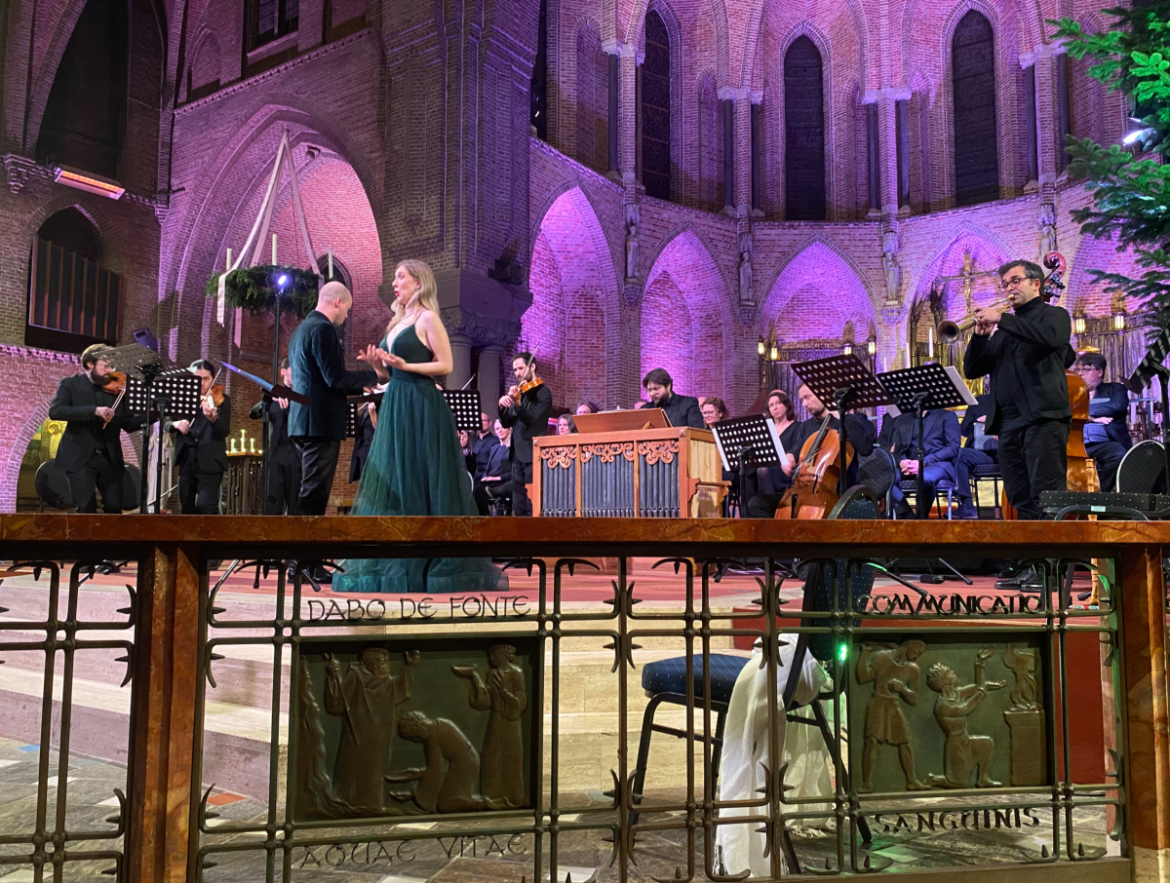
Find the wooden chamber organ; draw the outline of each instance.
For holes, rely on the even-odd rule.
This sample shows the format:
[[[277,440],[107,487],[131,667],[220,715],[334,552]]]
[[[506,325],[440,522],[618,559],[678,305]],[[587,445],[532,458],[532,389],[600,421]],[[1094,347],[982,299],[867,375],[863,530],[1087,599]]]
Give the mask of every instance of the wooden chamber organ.
[[[532,496],[535,515],[550,517],[722,517],[722,502],[730,485],[722,479],[722,468],[712,432],[681,427],[616,432],[548,436],[535,439]]]

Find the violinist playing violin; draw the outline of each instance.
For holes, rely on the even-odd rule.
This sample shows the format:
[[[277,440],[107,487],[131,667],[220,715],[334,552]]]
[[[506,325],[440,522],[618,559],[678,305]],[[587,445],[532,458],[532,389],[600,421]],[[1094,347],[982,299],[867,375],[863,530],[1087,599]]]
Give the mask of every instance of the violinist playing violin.
[[[120,436],[122,431],[133,432],[141,428],[141,421],[126,414],[126,403],[118,396],[125,383],[125,375],[112,371],[112,365],[102,357],[112,349],[103,343],[86,348],[80,357],[83,373],[64,378],[60,383],[49,410],[50,419],[67,421],[54,459],[67,475],[75,508],[78,513],[91,514],[97,511],[97,492],[101,494],[103,512],[121,514],[124,502],[133,507],[137,501],[123,501],[121,492],[124,478],[124,462]]]
[[[513,357],[512,366],[516,382],[499,401],[501,426],[512,428],[510,458],[512,465],[512,481],[513,513],[518,516],[532,516],[532,506],[527,487],[533,478],[533,439],[547,434],[552,405],[552,393],[536,376],[537,366],[532,353],[520,352]]]
[[[211,361],[200,359],[188,366],[190,371],[201,378],[201,394],[200,411],[193,420],[174,421],[170,427],[176,438],[175,461],[179,470],[179,491],[182,514],[219,514],[220,495],[223,476],[227,468],[227,440],[231,431],[230,399],[215,381],[216,367]]]

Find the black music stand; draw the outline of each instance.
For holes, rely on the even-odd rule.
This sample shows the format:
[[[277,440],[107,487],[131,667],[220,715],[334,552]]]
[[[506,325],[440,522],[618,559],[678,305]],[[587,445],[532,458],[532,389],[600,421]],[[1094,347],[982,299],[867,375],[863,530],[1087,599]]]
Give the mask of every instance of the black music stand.
[[[929,410],[975,405],[976,401],[953,367],[949,370],[934,362],[922,365],[878,374],[878,380],[898,401],[911,403],[914,410],[917,428],[917,445],[916,450],[917,468],[917,518],[925,519],[930,512],[925,493],[924,466],[924,411]]]
[[[846,490],[847,472],[847,448],[845,428],[845,413],[851,408],[866,408],[896,404],[895,400],[855,354],[850,353],[807,362],[792,364],[792,369],[823,404],[835,400],[839,423],[838,433],[840,454],[838,493],[842,496]]]
[[[157,408],[164,412],[169,401],[165,395],[159,397],[154,388],[155,381],[165,372],[179,370],[174,364],[161,358],[158,352],[136,342],[103,352],[103,359],[127,375],[127,411],[143,418],[142,461],[144,471],[149,465],[149,446],[151,417]],[[147,486],[145,479],[141,482],[140,497],[140,511],[144,514],[148,513]],[[162,421],[160,417],[159,423],[160,443],[159,470],[161,474],[161,445]],[[155,511],[159,511],[159,504],[156,500]],[[161,488],[161,478],[157,486]]]
[[[480,390],[449,390],[443,389],[441,392],[452,412],[458,431],[479,432],[482,428],[482,421],[481,416],[482,412]]]
[[[158,494],[154,502],[154,513],[158,514],[161,510],[162,468],[162,436],[168,422],[175,420],[192,420],[200,413],[202,388],[200,378],[186,369],[181,368],[141,381],[131,378],[127,385],[127,397],[131,411],[144,416],[146,427],[157,418],[159,429],[159,453],[155,469],[155,484]],[[145,502],[147,481],[143,480],[142,496]],[[149,467],[148,451],[144,450],[145,464]],[[144,437],[144,448],[147,441]]]
[[[754,466],[782,466],[786,454],[773,421],[764,415],[750,415],[745,417],[727,419],[710,425],[725,471],[733,471],[731,463],[736,462],[739,468],[740,506],[746,505],[746,468],[749,463]],[[735,452],[734,460],[727,452]]]

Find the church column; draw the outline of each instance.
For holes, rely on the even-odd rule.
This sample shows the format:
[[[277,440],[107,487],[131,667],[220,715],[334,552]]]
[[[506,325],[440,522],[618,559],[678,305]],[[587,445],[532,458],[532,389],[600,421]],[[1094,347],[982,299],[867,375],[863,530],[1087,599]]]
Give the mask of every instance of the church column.
[[[618,173],[620,165],[620,149],[619,134],[621,130],[620,119],[620,59],[618,55],[612,52],[607,52],[608,88],[608,172],[613,173]]]
[[[619,154],[622,182],[628,185],[634,183],[637,178],[637,68],[641,61],[633,44],[623,44],[620,48],[620,68],[619,85],[621,110],[618,136],[620,144]]]
[[[451,335],[450,342],[452,353],[453,365],[451,373],[446,377],[446,389],[460,389],[467,383],[471,375],[471,347],[472,341],[468,338],[461,335]]]
[[[757,112],[753,101],[753,93],[746,87],[734,89],[725,87],[719,90],[719,97],[724,100],[725,137],[724,141],[725,187],[725,206],[734,210],[735,214],[740,217],[749,215],[753,206],[753,187],[758,176],[753,143],[758,143],[758,136],[753,129],[753,114]],[[755,99],[757,104],[761,97],[757,92]],[[728,179],[731,186],[726,186]]]
[[[1035,78],[1035,99],[1038,181],[1041,191],[1050,190],[1054,186],[1057,173],[1055,130],[1057,111],[1055,104],[1055,61],[1051,46],[1046,44],[1038,47],[1026,57],[1021,55],[1021,64],[1027,67],[1028,63],[1034,64]]]
[[[498,400],[501,394],[500,377],[500,369],[503,352],[503,347],[496,345],[484,346],[479,355],[477,388],[480,392],[483,412],[494,418],[498,416]]]

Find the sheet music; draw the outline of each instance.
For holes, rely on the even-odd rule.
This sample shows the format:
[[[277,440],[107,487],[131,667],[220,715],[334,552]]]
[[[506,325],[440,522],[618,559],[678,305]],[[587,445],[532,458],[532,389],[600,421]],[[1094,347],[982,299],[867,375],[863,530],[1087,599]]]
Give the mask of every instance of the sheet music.
[[[978,403],[976,399],[954,366],[945,366],[945,370],[955,387],[962,397],[968,406],[974,406]]]

